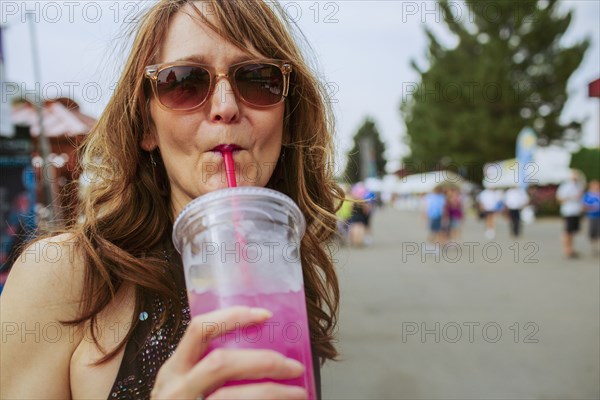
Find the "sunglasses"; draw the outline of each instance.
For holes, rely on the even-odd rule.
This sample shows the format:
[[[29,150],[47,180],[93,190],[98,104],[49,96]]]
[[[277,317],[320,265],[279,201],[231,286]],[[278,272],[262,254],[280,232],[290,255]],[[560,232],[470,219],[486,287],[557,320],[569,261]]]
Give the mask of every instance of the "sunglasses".
[[[290,63],[286,61],[269,59],[247,61],[231,65],[226,74],[217,74],[213,67],[186,61],[153,65],[145,67],[145,77],[151,80],[152,89],[160,104],[166,109],[180,111],[192,110],[203,105],[213,92],[219,77],[226,77],[229,81],[236,98],[250,106],[259,108],[273,106],[283,101],[288,94],[289,84],[289,78],[292,68]]]

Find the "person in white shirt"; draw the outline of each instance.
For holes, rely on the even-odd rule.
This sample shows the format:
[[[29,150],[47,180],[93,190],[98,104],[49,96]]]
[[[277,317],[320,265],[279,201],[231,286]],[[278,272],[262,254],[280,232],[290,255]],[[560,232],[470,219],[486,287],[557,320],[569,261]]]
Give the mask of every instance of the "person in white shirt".
[[[508,211],[510,219],[511,231],[511,235],[515,238],[519,237],[521,230],[521,211],[529,202],[529,197],[525,189],[517,186],[508,189],[504,195],[504,204]]]
[[[485,238],[492,240],[495,236],[495,215],[502,205],[502,193],[499,191],[487,188],[480,193],[478,197],[478,201],[481,209],[485,217]]]
[[[556,197],[561,204],[560,208],[560,212],[565,222],[565,229],[562,236],[563,253],[568,258],[577,258],[578,255],[573,246],[573,238],[580,228],[580,220],[583,209],[582,197],[583,197],[584,186],[574,171],[569,179],[560,184],[556,193]]]

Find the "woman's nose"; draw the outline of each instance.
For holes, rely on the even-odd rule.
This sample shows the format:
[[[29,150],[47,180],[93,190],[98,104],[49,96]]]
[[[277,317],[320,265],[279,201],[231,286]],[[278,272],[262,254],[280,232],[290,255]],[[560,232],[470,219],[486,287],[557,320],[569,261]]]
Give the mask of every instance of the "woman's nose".
[[[221,122],[230,123],[236,121],[239,116],[239,112],[238,101],[228,78],[224,76],[220,76],[216,78],[215,88],[212,95],[211,101],[210,118],[212,122]]]

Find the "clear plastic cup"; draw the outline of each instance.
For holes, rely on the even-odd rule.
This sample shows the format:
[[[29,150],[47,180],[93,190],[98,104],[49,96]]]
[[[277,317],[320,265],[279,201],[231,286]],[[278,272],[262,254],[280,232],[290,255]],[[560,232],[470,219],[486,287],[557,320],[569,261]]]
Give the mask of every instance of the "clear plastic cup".
[[[173,243],[182,256],[191,314],[193,316],[222,308],[239,305],[267,308],[274,315],[263,324],[238,329],[212,341],[209,346],[209,352],[216,348],[246,348],[275,350],[302,363],[305,367],[304,375],[296,379],[275,381],[305,387],[311,400],[315,398],[315,388],[300,253],[300,243],[305,231],[305,219],[296,204],[289,197],[270,189],[254,187],[239,187],[219,190],[195,199],[182,210],[175,222],[173,232]],[[229,385],[248,383],[248,381],[228,382]],[[208,321],[206,329],[216,329]]]

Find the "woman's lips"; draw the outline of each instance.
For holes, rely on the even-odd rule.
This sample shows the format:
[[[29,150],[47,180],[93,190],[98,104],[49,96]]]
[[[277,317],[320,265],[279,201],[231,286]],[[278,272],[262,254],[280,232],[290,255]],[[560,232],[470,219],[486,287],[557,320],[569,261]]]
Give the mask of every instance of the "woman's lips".
[[[234,144],[221,144],[211,149],[211,151],[216,152],[222,153],[225,152],[233,152],[241,150],[242,148],[241,146]]]

